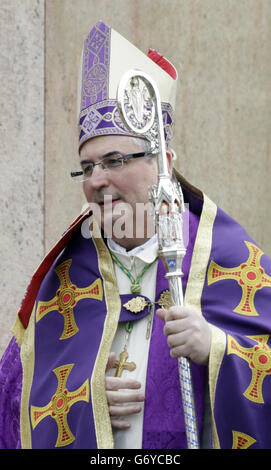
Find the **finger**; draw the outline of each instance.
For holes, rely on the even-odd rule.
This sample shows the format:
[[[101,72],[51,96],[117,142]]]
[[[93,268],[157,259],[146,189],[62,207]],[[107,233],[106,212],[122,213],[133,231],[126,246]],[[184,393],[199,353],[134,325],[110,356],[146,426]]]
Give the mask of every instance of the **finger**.
[[[106,368],[106,372],[108,372],[112,367],[113,369],[116,359],[116,354],[114,352],[110,352]]]
[[[197,319],[202,317],[202,316],[201,312],[197,309],[187,306],[172,306],[172,308],[171,306],[167,312],[166,318],[166,322],[167,321],[178,319],[192,318],[196,318]]]
[[[118,406],[113,405],[109,406],[109,412],[111,419],[111,424],[113,428],[120,429],[127,429],[131,426],[129,422],[123,419],[123,417],[130,416],[139,413],[142,409],[143,408],[139,405],[133,404],[134,405]]]
[[[131,427],[131,424],[127,421],[120,419],[113,419],[112,417],[111,422],[111,424],[113,428],[121,430],[128,429]]]
[[[126,416],[139,413],[142,409],[142,406],[133,404],[135,405],[131,405],[123,406],[113,405],[109,406],[109,412],[111,417],[118,418],[124,416]]]
[[[176,347],[171,348],[170,351],[170,355],[172,358],[187,357],[187,358],[190,357],[190,349],[189,345],[185,344],[184,345],[180,345]]]
[[[146,399],[145,398],[144,394],[141,392],[127,392],[111,391],[107,391],[106,394],[109,405],[114,405],[123,403],[138,402],[142,402]]]
[[[188,319],[175,319],[177,320],[172,320],[165,322],[165,325],[163,331],[165,336],[166,336],[180,332],[187,330],[190,324],[189,323],[187,320]]]
[[[167,311],[166,309],[162,309],[160,308],[156,310],[156,314],[161,320],[165,321],[165,318]]]
[[[172,335],[168,337],[168,344],[170,348],[170,356],[174,358],[183,357],[191,358],[194,361],[202,365],[208,357],[208,349],[204,348],[198,348],[198,343],[194,341],[191,341],[192,333],[191,332],[187,334]]]
[[[184,307],[178,307],[174,306],[176,307],[170,307],[168,310],[164,309],[157,309],[156,313],[159,318],[165,322],[177,319],[182,318],[185,316],[183,311]]]
[[[170,307],[167,311],[165,318],[166,321],[170,321],[175,320],[187,318],[190,314],[191,310],[187,307],[179,306],[172,306],[174,307]]]
[[[186,344],[189,338],[190,334],[190,332],[188,332],[184,331],[186,332],[181,332],[174,334],[172,334],[168,335],[167,341],[168,345],[170,348],[174,348],[178,346],[182,346]]]
[[[127,378],[123,378],[107,376],[105,378],[105,384],[106,390],[110,390],[129,389],[138,389],[141,387],[141,383],[133,379]]]

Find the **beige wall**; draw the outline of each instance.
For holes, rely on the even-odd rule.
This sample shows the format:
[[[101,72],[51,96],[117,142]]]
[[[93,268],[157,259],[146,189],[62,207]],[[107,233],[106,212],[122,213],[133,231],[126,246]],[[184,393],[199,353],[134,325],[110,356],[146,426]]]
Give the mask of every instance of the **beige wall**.
[[[3,208],[1,212],[3,235],[1,239],[2,268],[5,291],[1,305],[0,322],[3,332],[2,349],[6,341],[8,328],[16,311],[19,297],[23,296],[25,286],[30,277],[32,266],[36,264],[43,250],[47,251],[77,215],[83,201],[80,187],[70,182],[69,171],[77,162],[77,73],[83,40],[96,21],[103,20],[145,52],[150,46],[160,51],[176,65],[180,78],[176,117],[175,147],[178,157],[178,167],[186,178],[206,192],[221,207],[242,223],[256,241],[271,255],[270,237],[271,217],[269,183],[270,173],[271,88],[270,84],[271,2],[267,0],[116,0],[46,0],[45,5],[45,26],[43,31],[43,0],[1,0],[5,10],[0,25],[6,58],[1,55],[6,77],[2,85],[3,105],[0,110],[4,145],[2,149],[5,168],[1,181]],[[19,153],[22,165],[15,176],[10,177],[10,159]],[[22,114],[23,128],[15,131],[17,115],[9,109],[21,109],[25,110]],[[45,50],[45,108],[43,113],[43,54]],[[11,49],[17,59],[13,60],[8,58]],[[31,169],[32,180],[26,172],[27,164]],[[12,18],[11,24],[6,23],[5,14]],[[18,179],[24,190],[17,191]],[[39,14],[33,19],[33,10]],[[43,191],[43,167],[45,183]],[[33,135],[36,142],[34,153]],[[43,197],[45,210],[42,214]],[[26,28],[17,28],[19,23]]]
[[[186,177],[202,189],[222,207],[245,226],[256,240],[271,254],[269,235],[271,227],[269,205],[271,197],[269,190],[270,157],[271,97],[270,77],[271,73],[270,49],[271,39],[271,1],[265,0],[136,0],[132,2],[125,0],[80,0],[79,4],[73,0],[47,0],[46,5],[46,48],[47,106],[46,133],[47,137],[46,168],[46,241],[47,247],[58,237],[59,233],[72,219],[81,205],[80,190],[69,182],[68,171],[77,158],[76,107],[77,72],[83,40],[96,20],[102,19],[146,52],[149,46],[156,48],[173,61],[179,71],[180,79],[176,118],[175,145],[179,159],[178,165]]]
[[[1,0],[0,13],[0,68],[1,72],[0,107],[0,143],[1,160],[0,181],[1,193],[0,228],[1,232],[0,243],[1,270],[0,321],[0,354],[10,339],[10,329],[30,278],[44,253],[44,189],[43,185],[44,169],[44,34],[43,26],[44,18],[43,2],[36,0]]]

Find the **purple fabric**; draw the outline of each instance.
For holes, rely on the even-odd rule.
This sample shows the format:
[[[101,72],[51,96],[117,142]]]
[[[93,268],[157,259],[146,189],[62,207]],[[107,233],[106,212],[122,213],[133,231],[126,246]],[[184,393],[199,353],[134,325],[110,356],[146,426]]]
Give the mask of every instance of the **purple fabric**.
[[[64,318],[57,310],[56,303],[53,309],[35,323],[35,365],[29,403],[29,413],[32,406],[40,408],[48,405],[56,394],[59,381],[54,372],[57,368],[73,364],[66,383],[68,393],[75,391],[86,381],[90,380],[102,335],[106,312],[105,298],[98,299],[89,297],[82,299],[73,307],[75,321],[78,331],[66,339],[60,338],[63,334]],[[65,262],[69,262],[68,272],[64,275],[63,267],[61,272],[65,279],[65,285],[69,287],[71,282],[79,290],[93,284],[100,276],[96,250],[92,240],[83,238],[79,229],[71,241],[45,277],[38,294],[36,304],[38,309],[41,302],[52,302],[57,292],[60,292],[60,279],[55,270]],[[71,441],[61,436],[61,445],[75,449],[96,448],[95,425],[94,427],[91,395],[89,400],[85,401],[80,400],[71,406],[68,411],[67,418],[69,429],[75,438]],[[59,441],[60,432],[56,420],[53,416],[47,415],[35,425],[34,417],[31,412],[32,426],[31,432],[33,448],[54,448]],[[122,309],[120,321],[135,320],[134,313]],[[122,297],[122,303],[135,296],[130,294]],[[148,309],[144,310],[143,315],[148,314]]]
[[[271,412],[271,382],[270,371],[265,372],[265,364],[261,365],[258,371],[258,380],[260,381],[264,374],[262,389],[264,403],[253,401],[247,398],[244,393],[253,379],[253,360],[249,363],[237,354],[229,354],[227,348],[219,372],[216,390],[215,408],[214,412],[221,449],[231,449],[233,444],[233,431],[241,432],[255,440],[250,445],[250,449],[267,449],[271,448],[270,420]],[[220,328],[228,335],[233,336],[240,346],[251,350],[260,346],[252,337],[259,335],[268,335],[267,354],[269,358],[271,353],[270,346],[271,324],[270,308],[271,302],[271,288],[268,283],[255,293],[254,302],[257,311],[256,315],[241,314],[234,311],[242,297],[242,284],[233,279],[223,279],[209,285],[207,276],[202,298],[203,311],[207,320]],[[236,268],[248,262],[249,252],[245,240],[257,245],[239,224],[218,208],[217,215],[213,231],[213,244],[210,259],[223,268]],[[265,270],[267,276],[271,276],[271,259],[263,253],[259,263],[261,268]]]
[[[100,344],[106,313],[104,293],[101,299],[93,298],[89,296],[78,301],[73,308],[74,318],[77,329],[70,337],[62,339],[64,324],[64,317],[55,309],[48,313],[35,324],[35,364],[29,406],[42,407],[48,404],[56,393],[59,381],[53,370],[57,368],[72,364],[72,368],[68,375],[66,387],[70,395],[90,379]],[[80,229],[74,236],[45,278],[40,289],[37,299],[37,309],[39,301],[51,301],[60,287],[60,279],[55,270],[56,266],[63,266],[63,262],[69,261],[70,265],[66,274],[61,269],[62,283],[69,286],[71,282],[76,288],[76,292],[80,292],[80,288],[86,288],[102,277],[99,271],[96,249],[92,240],[83,238]],[[94,427],[91,394],[90,390],[90,399],[86,401],[80,399],[70,407],[67,416],[69,431],[75,437],[71,443],[63,435],[60,446],[76,449],[96,448],[95,425]],[[60,433],[56,420],[52,416],[47,416],[32,429],[32,448],[54,448]]]
[[[12,338],[0,362],[0,390],[1,394],[0,403],[0,449],[18,449],[21,447],[20,438],[20,406],[22,382],[22,370],[20,358],[20,351],[14,337]]]
[[[149,355],[146,389],[146,397],[144,411],[143,439],[142,446],[143,449],[183,449],[187,448],[187,444],[178,370],[178,364],[177,359],[170,357],[167,339],[163,333],[164,322],[154,315],[153,327]],[[191,367],[193,378],[193,385],[195,396],[199,435],[201,434],[203,421],[205,381],[206,367],[196,365],[191,362]],[[185,291],[198,224],[198,219],[194,214],[190,214],[189,221],[189,243],[183,263],[183,287]],[[158,299],[162,291],[168,288],[168,282],[165,276],[165,270],[162,261],[159,260],[157,279],[157,285],[156,298]]]
[[[170,357],[166,339],[163,334],[163,323],[155,316],[147,385],[148,396],[146,402],[144,422],[144,446],[148,448],[185,448],[185,435],[179,385],[177,361]],[[37,322],[36,327],[36,357],[40,356],[40,361],[36,362],[30,402],[36,406],[43,406],[49,402],[56,389],[56,378],[52,372],[53,368],[59,366],[61,357],[61,363],[80,362],[80,356],[85,357],[80,345],[80,353],[78,357],[73,354],[69,361],[64,358],[67,354],[63,348],[65,342],[57,341],[63,329],[63,319],[61,315],[49,313],[45,322]],[[19,418],[20,412],[20,398],[22,382],[22,371],[18,345],[13,338],[1,362],[1,377],[2,391],[4,398],[1,402],[0,428],[2,437],[1,448],[20,448]],[[57,261],[57,266],[73,254],[73,263],[82,269],[80,276],[81,286],[90,284],[93,279],[90,271],[94,272],[94,279],[100,275],[95,264],[90,269],[86,265],[86,260],[90,259],[90,243],[78,234]],[[32,436],[33,447],[44,448],[54,446],[56,438],[56,427],[54,421],[50,417],[39,423]],[[46,277],[39,294],[38,299],[46,300],[54,297],[59,280],[53,270]],[[190,241],[184,261],[185,273],[184,280],[184,290],[187,279],[187,272],[190,265],[197,224],[197,217],[193,216],[189,218],[190,226]],[[168,283],[164,276],[164,265],[159,261],[157,292],[157,300],[163,290],[168,289]],[[96,446],[89,441],[80,440],[78,430],[76,442],[67,447],[90,448]],[[133,314],[122,307],[119,321],[127,321],[133,319]],[[96,318],[94,325],[99,325],[98,317],[103,323],[103,315],[100,310],[97,299],[95,303]],[[76,428],[75,416],[72,407],[69,413],[69,422],[72,427]],[[67,388],[72,390],[82,383],[83,379],[76,379],[76,385],[67,382]],[[79,325],[82,320],[76,318],[80,331],[88,335],[88,328]],[[121,296],[122,305],[134,296],[130,294]],[[71,266],[69,274],[72,279],[78,275]],[[86,404],[82,404],[83,415],[89,417],[91,413],[85,413]],[[157,390],[158,383],[160,392],[157,400],[153,386]],[[42,373],[45,366],[45,360],[50,375]],[[84,341],[80,336],[80,344],[88,345],[87,337]],[[163,411],[158,420],[157,405]],[[148,313],[146,308],[139,316],[142,317]],[[87,351],[89,358],[96,357],[96,353],[91,354]],[[91,370],[91,360],[87,361],[87,368]],[[46,436],[51,436],[51,445],[47,441]],[[52,364],[48,366],[49,357],[52,356]],[[99,338],[98,332],[91,337]],[[82,429],[88,425],[81,422]],[[86,306],[86,313],[90,308]],[[88,317],[82,314],[83,319]],[[56,352],[56,347],[61,349]],[[181,428],[180,432],[175,431]]]
[[[241,346],[255,352],[261,346],[255,337],[265,335],[266,347],[262,352],[264,361],[257,367],[262,379],[262,388],[263,402],[251,400],[244,395],[253,377],[253,361],[249,363],[236,353],[231,353],[226,349],[218,374],[215,398],[214,416],[221,448],[225,449],[233,447],[233,432],[249,436],[249,447],[254,448],[271,448],[270,419],[271,410],[270,371],[267,367],[270,357],[271,316],[270,318],[271,289],[268,282],[255,292],[254,302],[257,315],[238,314],[234,310],[242,298],[242,285],[234,279],[222,279],[209,285],[207,274],[201,301],[203,313],[206,319],[234,338]],[[176,398],[177,383],[175,361],[165,360],[168,350],[166,340],[162,334],[163,323],[155,316],[150,352],[147,380],[143,448],[181,448],[183,441],[180,395]],[[18,347],[13,338],[1,362],[0,371],[1,394],[0,405],[0,447],[5,448],[19,448],[19,411],[22,374]],[[213,230],[213,241],[210,260],[225,268],[235,268],[248,262],[249,251],[245,241],[254,243],[242,227],[218,208]],[[47,328],[43,323],[44,333],[41,337],[43,344],[43,354],[52,359],[53,353],[50,335],[54,323],[59,336],[63,328],[63,319],[61,315],[51,313],[46,316]],[[87,257],[82,257],[75,251],[80,248],[76,234],[64,251],[61,260],[66,259],[71,255],[77,257],[84,276],[90,273],[95,274],[96,267],[85,265]],[[54,387],[51,382],[52,368],[46,374],[50,384],[43,387],[46,376],[40,382],[39,388],[31,398],[34,404],[40,406],[47,404]],[[192,364],[192,371],[196,396],[196,403],[200,430],[202,419],[203,405],[202,398],[198,399],[198,390],[202,389],[204,370]],[[271,260],[263,253],[258,263],[265,272],[267,277],[271,277]],[[187,199],[195,214],[200,215],[200,200]],[[189,246],[184,263],[186,273],[189,269],[193,246]],[[192,216],[190,230],[190,239],[194,240],[196,232]],[[77,382],[81,385],[85,369],[82,365]],[[68,359],[69,351],[64,351],[63,356],[58,358],[59,362]],[[79,329],[84,329],[84,320],[77,317]],[[71,418],[75,420],[77,403],[70,409],[74,414]],[[79,414],[84,420],[85,403],[78,403],[84,407]],[[91,361],[90,355],[83,354],[83,362]],[[48,416],[47,421],[51,433],[53,420]],[[40,422],[34,431],[45,432]],[[68,389],[74,390],[76,384],[67,382]],[[44,393],[43,399],[39,403],[35,400]],[[53,280],[49,275],[47,289]],[[165,288],[163,282],[158,286],[158,290]],[[185,274],[183,281],[185,289],[187,279]],[[180,430],[175,437],[176,427]],[[90,314],[88,308],[84,316]],[[76,356],[76,360],[80,361],[80,357]],[[37,324],[38,329],[42,321]]]

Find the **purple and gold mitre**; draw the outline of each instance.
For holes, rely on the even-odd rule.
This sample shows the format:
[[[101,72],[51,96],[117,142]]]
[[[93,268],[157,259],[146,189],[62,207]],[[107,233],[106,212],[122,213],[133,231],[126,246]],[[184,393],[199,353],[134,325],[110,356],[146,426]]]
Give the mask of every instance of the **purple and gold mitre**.
[[[93,137],[107,135],[124,135],[133,136],[137,135],[125,127],[118,110],[117,99],[117,91],[119,83],[125,72],[130,69],[138,69],[150,75],[155,81],[159,91],[161,99],[166,145],[170,148],[173,132],[173,119],[177,82],[177,71],[165,58],[151,49],[147,56],[113,29],[102,22],[98,22],[90,32],[84,43],[79,81],[79,139],[79,150],[83,143]]]

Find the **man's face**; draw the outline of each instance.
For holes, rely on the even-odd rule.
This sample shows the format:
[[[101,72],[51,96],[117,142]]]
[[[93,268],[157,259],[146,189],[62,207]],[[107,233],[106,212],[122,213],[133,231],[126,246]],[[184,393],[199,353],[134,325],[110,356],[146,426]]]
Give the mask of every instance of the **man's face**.
[[[107,234],[108,228],[113,226],[112,238],[116,239],[122,245],[128,247],[136,246],[142,243],[142,238],[148,239],[152,234],[154,230],[153,221],[153,216],[145,214],[144,219],[137,217],[137,205],[141,211],[144,205],[148,206],[149,198],[149,190],[157,181],[158,173],[157,168],[156,157],[148,161],[146,157],[141,157],[124,162],[123,167],[112,170],[104,171],[100,165],[95,166],[91,177],[83,183],[83,188],[87,201],[96,205],[100,210],[101,226]],[[130,138],[125,136],[102,136],[91,139],[85,143],[80,152],[80,161],[88,160],[94,163],[98,163],[107,153],[115,151],[124,155],[129,154],[138,153],[145,150]],[[120,223],[125,226],[126,234],[128,229],[130,234],[121,241],[119,239],[118,233],[114,233],[114,228],[119,229]],[[144,224],[145,232],[143,237],[137,236],[136,231],[136,227],[139,223]],[[148,237],[146,231],[148,230],[152,231]]]

